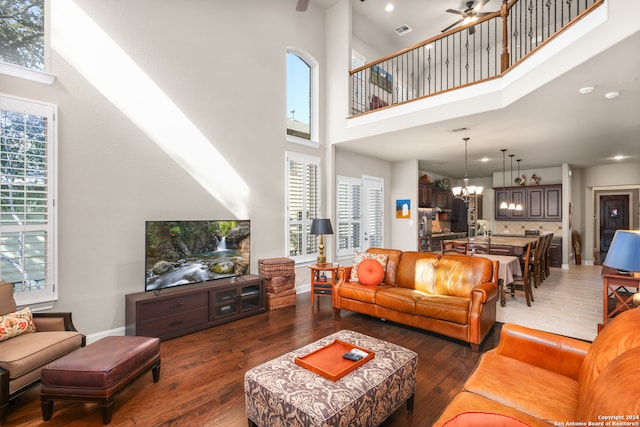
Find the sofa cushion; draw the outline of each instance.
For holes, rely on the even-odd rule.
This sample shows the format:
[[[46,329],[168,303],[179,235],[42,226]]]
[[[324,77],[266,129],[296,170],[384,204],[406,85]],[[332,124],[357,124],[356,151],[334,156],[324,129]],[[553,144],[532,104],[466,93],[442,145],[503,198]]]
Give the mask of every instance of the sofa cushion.
[[[389,288],[387,285],[370,286],[364,285],[358,282],[344,282],[339,289],[339,297],[359,301],[366,303],[375,304],[376,300],[376,294],[379,290]]]
[[[640,413],[640,389],[638,383],[640,376],[640,347],[636,347],[623,353],[605,367],[580,402],[576,416],[577,420],[602,420],[603,415],[617,415],[623,418],[605,420],[605,421],[634,422],[637,426],[638,418],[625,418],[624,415],[638,417]]]
[[[585,358],[580,371],[579,381],[580,385],[579,394],[580,401],[584,401],[584,399],[603,369],[613,360],[626,351],[640,346],[640,309],[631,309],[621,313],[611,320],[599,333],[594,340]]]
[[[519,420],[531,426],[542,426],[549,427],[549,424],[539,419],[530,416],[515,409],[501,404],[476,394],[467,392],[461,392],[451,401],[438,420],[432,426],[439,427],[446,425],[449,427],[446,423],[457,415],[471,411],[481,411],[489,413],[498,414]],[[475,423],[470,423],[465,426],[472,427],[476,427]]]
[[[363,253],[356,251],[355,252],[353,264],[351,271],[350,281],[355,282],[360,282],[359,276],[358,274],[360,265],[363,261],[371,259],[377,261],[383,268],[383,270],[386,269],[387,264],[388,256],[387,254],[377,253]]]
[[[23,334],[35,332],[36,328],[33,321],[31,309],[28,306],[15,312],[0,315],[0,341],[4,341]]]
[[[464,390],[481,395],[489,399],[550,423],[575,419],[575,413],[578,406],[578,382],[566,376],[498,354],[494,349],[483,355],[478,365],[465,384]]]
[[[434,293],[436,267],[440,258],[439,254],[427,252],[421,252],[409,251],[403,253],[398,268],[398,272],[396,282],[396,286],[406,288],[411,288],[430,293]]]
[[[523,422],[515,418],[505,415],[491,412],[469,411],[457,415],[445,423],[442,427],[467,427],[471,426],[478,427],[530,427],[529,424]]]
[[[24,334],[7,341],[0,342],[0,367],[10,372],[10,380],[19,377],[32,370],[37,369],[50,362],[72,351],[81,347],[83,335],[78,332],[72,331],[57,331],[53,332],[37,332],[28,334]]]
[[[4,281],[0,282],[0,315],[8,313],[15,312],[17,307],[13,295],[14,289],[12,283]]]
[[[448,321],[464,325],[468,324],[470,303],[469,298],[459,297],[447,295],[437,295],[427,294],[416,300],[415,313],[422,316]]]
[[[398,265],[400,261],[403,254],[402,251],[393,249],[369,248],[365,253],[376,254],[383,254],[387,255],[387,262],[385,270],[385,279],[384,284],[390,286],[396,286],[396,278]]]
[[[427,295],[426,293],[406,288],[399,288],[395,287],[393,288],[383,289],[376,293],[375,298],[375,303],[379,306],[388,308],[408,314],[416,314],[415,306],[417,300]]]
[[[474,288],[479,284],[493,281],[497,282],[497,278],[493,279],[493,265],[490,259],[479,257],[472,257],[461,255],[443,255],[438,262],[435,282],[434,293],[442,295],[453,295],[461,297],[469,297]]]
[[[371,286],[375,286],[382,283],[384,276],[384,269],[380,263],[376,260],[370,259],[366,259],[359,264],[358,269],[358,276],[359,282],[364,285]]]

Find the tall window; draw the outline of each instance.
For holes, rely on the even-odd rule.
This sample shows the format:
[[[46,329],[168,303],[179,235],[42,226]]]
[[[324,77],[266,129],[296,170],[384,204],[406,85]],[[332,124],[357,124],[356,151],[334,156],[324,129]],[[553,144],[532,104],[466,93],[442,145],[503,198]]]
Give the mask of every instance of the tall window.
[[[288,232],[287,249],[288,256],[299,262],[311,261],[318,255],[318,237],[310,234],[311,221],[320,216],[321,211],[320,200],[320,158],[287,152],[286,156],[287,196],[287,228]]]
[[[40,71],[44,71],[44,0],[0,0],[0,38],[2,42],[0,46],[0,60],[5,62]]]
[[[301,52],[289,49],[287,53],[287,133],[289,141],[307,143],[312,142],[316,145],[318,138],[316,126],[317,118],[317,79],[318,68],[314,59]]]
[[[0,280],[13,283],[17,304],[22,305],[53,300],[57,296],[55,250],[56,245],[55,172],[56,168],[55,143],[56,128],[54,120],[56,107],[17,99],[0,97]]]
[[[365,176],[361,178],[338,176],[336,184],[337,192],[337,257],[353,256],[354,250],[365,250],[371,247],[383,247],[384,191],[382,178]]]

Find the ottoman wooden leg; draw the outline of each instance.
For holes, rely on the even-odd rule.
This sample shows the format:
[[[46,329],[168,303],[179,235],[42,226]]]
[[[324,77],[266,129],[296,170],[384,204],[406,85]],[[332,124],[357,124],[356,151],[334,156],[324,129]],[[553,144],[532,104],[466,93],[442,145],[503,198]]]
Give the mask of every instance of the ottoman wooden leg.
[[[52,418],[53,404],[54,402],[51,400],[41,400],[41,406],[43,419],[44,421],[48,421]]]
[[[106,405],[102,405],[101,408],[103,423],[105,425],[109,424],[111,421],[112,413],[113,401],[109,401]]]
[[[152,371],[153,379],[154,383],[157,383],[159,381],[160,375],[160,360],[158,360],[157,364],[156,364],[152,367]]]
[[[414,405],[414,400],[415,394],[413,394],[407,399],[406,403],[407,411],[412,413]]]

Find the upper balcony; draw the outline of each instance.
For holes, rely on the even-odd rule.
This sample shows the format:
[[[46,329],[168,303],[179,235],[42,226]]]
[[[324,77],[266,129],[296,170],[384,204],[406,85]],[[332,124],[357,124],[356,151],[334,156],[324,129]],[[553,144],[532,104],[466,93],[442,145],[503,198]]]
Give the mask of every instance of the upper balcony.
[[[386,109],[503,77],[572,26],[602,5],[605,0],[504,0],[500,9],[479,19],[467,18],[461,27],[451,30],[413,46],[350,71],[351,100],[349,113],[352,118],[379,109]]]
[[[640,23],[629,11],[635,7],[633,0],[606,1],[602,0],[518,0],[505,3],[499,11],[464,27],[444,33],[345,73],[344,69],[351,69],[352,46],[367,46],[366,33],[352,32],[350,2],[337,2],[327,15],[328,24],[332,29],[327,40],[333,48],[328,50],[326,89],[328,108],[326,112],[326,142],[354,152],[392,161],[419,159],[430,161],[423,169],[442,174],[434,166],[446,156],[447,168],[460,166],[450,162],[450,151],[455,138],[450,130],[464,127],[473,128],[475,141],[491,141],[496,151],[502,146],[513,148],[534,146],[540,141],[556,141],[572,127],[566,126],[553,134],[557,127],[548,126],[542,104],[552,102],[558,112],[583,110],[573,97],[579,87],[597,82],[632,95],[636,92],[633,55],[626,67],[624,58],[637,42]],[[633,134],[628,111],[634,110],[635,96],[623,96],[614,104],[624,112],[612,118],[612,132]],[[594,144],[595,135],[603,134],[598,129],[597,108],[610,108],[599,104],[593,106],[579,130]],[[525,121],[545,120],[534,132],[517,134],[517,128]],[[526,153],[531,163],[537,163],[543,152]],[[390,73],[388,81],[380,81],[380,70]],[[563,97],[554,99],[553,91]],[[506,127],[510,130],[509,134],[500,131]],[[471,25],[476,29],[470,34]]]

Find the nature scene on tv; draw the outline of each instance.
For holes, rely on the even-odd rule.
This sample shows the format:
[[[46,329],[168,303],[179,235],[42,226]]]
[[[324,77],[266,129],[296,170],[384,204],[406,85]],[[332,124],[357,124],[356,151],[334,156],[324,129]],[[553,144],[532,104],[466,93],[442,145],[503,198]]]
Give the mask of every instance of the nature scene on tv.
[[[164,288],[248,274],[250,262],[250,220],[226,221],[214,220],[216,221],[146,221],[146,291],[159,290]]]

